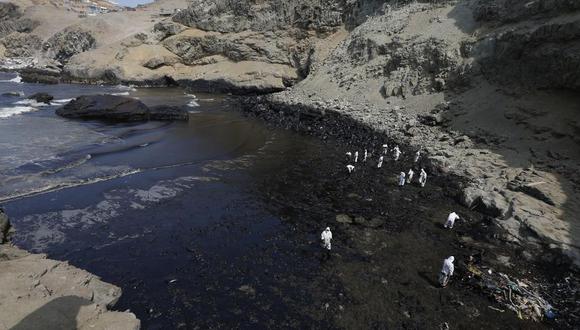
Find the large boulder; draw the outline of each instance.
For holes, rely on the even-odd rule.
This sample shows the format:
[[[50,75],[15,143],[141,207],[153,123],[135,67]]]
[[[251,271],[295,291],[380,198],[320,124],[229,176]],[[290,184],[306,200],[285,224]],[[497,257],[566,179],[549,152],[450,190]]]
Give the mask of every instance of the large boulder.
[[[112,121],[136,121],[159,120],[188,120],[187,112],[184,109],[175,107],[156,107],[152,110],[143,103],[137,99],[123,96],[107,95],[91,95],[89,96],[80,96],[62,107],[56,110],[57,114],[67,118],[90,119],[100,119]]]

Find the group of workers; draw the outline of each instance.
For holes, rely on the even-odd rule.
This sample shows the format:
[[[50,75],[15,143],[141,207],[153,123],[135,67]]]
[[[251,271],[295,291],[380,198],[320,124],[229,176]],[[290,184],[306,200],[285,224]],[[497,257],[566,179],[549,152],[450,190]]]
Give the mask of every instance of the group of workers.
[[[406,173],[401,171],[398,178],[398,185],[402,187],[406,183],[410,184],[412,180],[415,173],[412,168]],[[382,152],[378,159],[377,168],[382,168],[385,156],[389,154],[388,144],[382,144]],[[427,178],[427,174],[425,170],[421,168],[419,175],[418,183],[423,187],[425,186]],[[391,149],[391,154],[394,161],[398,161],[402,153],[398,145]],[[357,164],[359,160],[359,152],[355,150],[354,154],[351,152],[346,152],[346,155],[349,161],[352,160]],[[415,152],[414,163],[418,162],[421,156],[421,149]],[[349,173],[353,173],[356,167],[352,164],[348,164],[346,167]],[[367,149],[364,149],[363,160],[361,161],[366,162],[370,154],[369,154]]]
[[[442,268],[439,275],[439,282],[442,287],[446,287],[450,279],[454,272],[454,256],[449,256],[448,258],[444,259]],[[325,227],[327,228],[322,232],[321,237],[324,249],[330,252],[331,248],[332,233],[329,227]],[[406,183],[411,183],[415,173],[412,168],[407,173],[403,172],[400,172],[398,184],[401,188]],[[451,212],[443,225],[444,229],[452,229],[456,220],[460,219],[456,212]],[[381,168],[384,161],[384,156],[389,153],[388,145],[384,144],[382,147],[382,153],[379,157],[377,167]],[[424,188],[427,178],[427,174],[423,168],[421,168],[418,181],[418,182]],[[398,161],[402,153],[397,145],[391,150],[391,155],[395,161]],[[418,162],[421,156],[421,148],[415,154],[414,163]],[[355,165],[349,164],[346,166],[349,173],[352,173],[355,169]],[[358,163],[359,157],[359,151],[354,151],[354,163]],[[368,152],[365,148],[362,161],[366,162],[369,156]],[[349,160],[353,159],[353,154],[347,151],[346,155]]]

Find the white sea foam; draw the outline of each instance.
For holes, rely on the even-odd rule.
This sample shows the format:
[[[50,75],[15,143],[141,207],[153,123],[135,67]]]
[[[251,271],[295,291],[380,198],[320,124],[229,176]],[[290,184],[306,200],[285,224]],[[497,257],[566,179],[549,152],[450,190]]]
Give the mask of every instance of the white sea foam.
[[[51,101],[51,103],[60,104],[58,105],[63,104],[64,104],[69,102],[73,100],[74,99],[71,98],[67,99],[63,99],[55,100]]]
[[[129,92],[120,92],[118,93],[111,93],[111,95],[120,96],[126,96],[130,94]]]
[[[14,107],[8,107],[0,108],[0,118],[5,118],[24,113],[29,112],[36,111],[37,109],[33,107],[29,106],[16,106]]]
[[[22,83],[22,77],[21,79],[20,75],[18,75],[14,78],[9,80],[10,82],[17,83]]]
[[[136,91],[137,89],[132,85],[127,86],[125,85],[117,85],[116,88],[123,91]]]
[[[14,102],[15,105],[24,105],[34,107],[39,107],[50,106],[50,104],[43,103],[41,102],[37,102],[36,100],[30,99],[26,99],[22,100]]]
[[[187,105],[187,106],[192,107],[199,107],[199,102],[198,104],[195,100],[191,100]]]

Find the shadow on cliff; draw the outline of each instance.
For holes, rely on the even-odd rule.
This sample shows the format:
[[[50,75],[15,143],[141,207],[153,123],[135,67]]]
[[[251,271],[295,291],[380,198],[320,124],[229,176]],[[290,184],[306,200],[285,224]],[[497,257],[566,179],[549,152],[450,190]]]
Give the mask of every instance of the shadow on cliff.
[[[580,202],[577,197],[578,189],[573,182],[580,163],[580,150],[577,135],[580,128],[580,121],[574,119],[580,116],[577,105],[580,104],[580,96],[573,88],[563,89],[558,85],[548,89],[544,89],[545,81],[522,81],[524,76],[516,73],[524,71],[538,73],[537,80],[542,80],[542,69],[535,68],[534,63],[528,62],[525,54],[541,48],[542,44],[534,45],[538,48],[521,49],[520,58],[513,58],[511,53],[505,56],[497,54],[493,44],[486,43],[478,49],[477,54],[471,54],[476,62],[472,68],[477,74],[471,76],[470,81],[459,81],[459,89],[463,91],[459,94],[449,92],[445,93],[445,101],[458,103],[442,114],[448,129],[469,136],[477,148],[486,149],[500,156],[507,166],[518,169],[534,168],[555,175],[559,188],[541,188],[556,190],[564,196],[557,205],[561,212],[558,218],[566,223],[569,241],[564,245],[576,247],[576,253],[580,253],[580,225],[577,215],[580,211]],[[471,34],[478,28],[480,23],[474,20],[472,8],[465,2],[460,2],[448,15],[463,32]],[[543,259],[551,264],[565,266],[565,261],[561,259],[556,251],[550,251]],[[549,237],[553,229],[559,229],[559,223],[551,224],[547,220],[537,222]],[[520,232],[523,238],[536,235],[521,226]],[[501,171],[502,175],[509,176],[507,168]],[[514,66],[512,77],[508,78],[510,74],[510,66]],[[506,75],[505,80],[499,75]],[[545,243],[562,243],[549,241]]]
[[[91,302],[77,296],[64,296],[52,300],[27,316],[14,326],[10,330],[34,330],[57,329],[61,330],[76,329],[80,328],[80,326],[77,322],[77,316],[81,308],[91,304]]]

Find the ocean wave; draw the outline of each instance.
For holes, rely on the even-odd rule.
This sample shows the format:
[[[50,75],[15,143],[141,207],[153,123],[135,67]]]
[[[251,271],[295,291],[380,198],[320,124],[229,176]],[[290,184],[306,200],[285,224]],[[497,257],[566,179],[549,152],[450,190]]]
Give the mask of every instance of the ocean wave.
[[[8,107],[0,108],[0,118],[5,118],[24,113],[39,110],[35,108],[30,106],[16,106],[14,107]]]
[[[128,92],[119,92],[117,93],[111,93],[111,95],[118,96],[127,96],[131,94]]]
[[[5,203],[27,197],[30,197],[60,190],[81,186],[89,185],[124,177],[140,173],[144,170],[140,169],[131,169],[124,171],[115,173],[115,174],[104,175],[96,177],[79,179],[75,180],[56,182],[49,182],[44,185],[4,195],[0,195],[0,203]]]
[[[30,99],[23,99],[25,100],[20,100],[13,103],[13,104],[18,105],[25,105],[33,107],[41,107],[50,106],[50,104],[38,102],[36,100]]]
[[[128,85],[117,85],[115,88],[119,90],[126,91],[137,91],[137,89],[132,85],[126,86]]]
[[[50,102],[53,103],[60,105],[68,103],[74,99],[70,98],[68,99],[64,99],[54,100]]]

